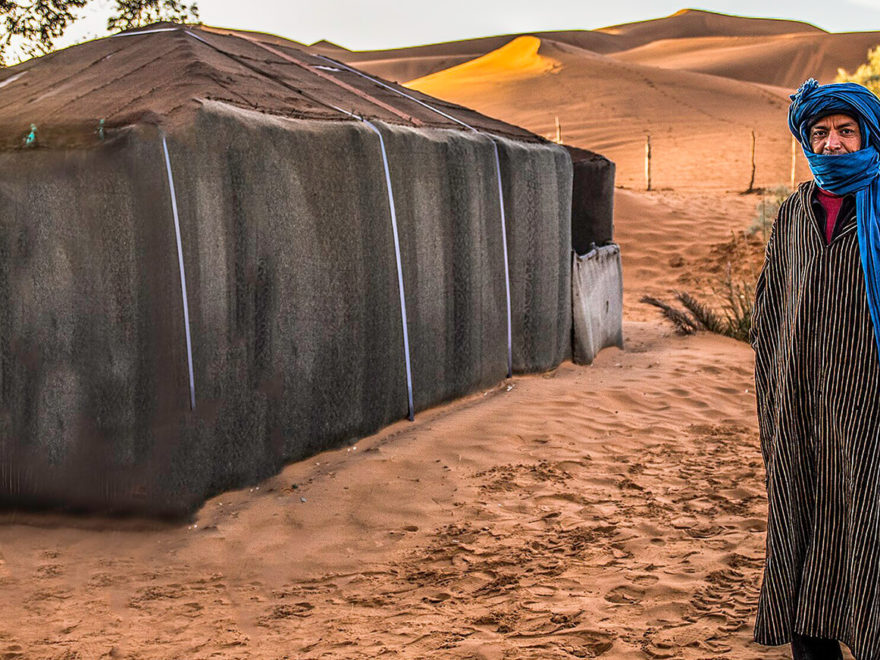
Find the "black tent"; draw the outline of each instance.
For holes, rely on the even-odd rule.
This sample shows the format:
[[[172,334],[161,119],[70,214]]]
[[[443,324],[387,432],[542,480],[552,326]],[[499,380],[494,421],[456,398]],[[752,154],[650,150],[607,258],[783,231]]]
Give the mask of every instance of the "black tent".
[[[332,60],[297,50],[274,37],[158,24],[142,31],[89,42],[0,72],[0,501],[15,505],[42,505],[179,514],[193,509],[212,493],[264,479],[285,463],[371,432],[418,410],[496,383],[509,373],[547,370],[571,355],[571,160],[565,150],[518,128],[364,75]]]

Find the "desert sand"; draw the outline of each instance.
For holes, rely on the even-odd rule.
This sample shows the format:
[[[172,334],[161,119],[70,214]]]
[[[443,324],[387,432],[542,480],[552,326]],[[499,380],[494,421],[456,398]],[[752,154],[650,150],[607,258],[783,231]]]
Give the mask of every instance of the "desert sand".
[[[422,413],[353,444],[293,465],[255,488],[221,494],[189,520],[164,522],[21,512],[0,513],[0,657],[39,658],[699,658],[788,658],[786,648],[767,649],[750,642],[762,567],[765,524],[764,476],[758,444],[750,346],[717,335],[678,336],[640,296],[668,297],[679,288],[705,289],[732,253],[740,268],[753,267],[761,252],[741,236],[752,222],[760,196],[739,194],[748,181],[748,134],[758,127],[758,186],[786,184],[790,146],[785,126],[786,90],[743,78],[648,64],[637,54],[655,46],[683,58],[690,48],[650,44],[670,37],[663,23],[652,40],[649,25],[615,26],[595,39],[630,34],[632,41],[620,58],[540,35],[502,41],[481,52],[448,50],[430,57],[466,57],[412,85],[548,135],[558,114],[567,141],[614,157],[619,168],[615,226],[624,259],[626,350],[606,349],[589,368],[565,363],[551,373],[511,378],[492,389]],[[755,34],[720,35],[717,22],[686,37],[708,40],[722,67],[725,54],[717,39],[806,39],[824,35],[802,24],[765,26]],[[640,189],[644,133],[652,133],[656,154],[655,192]],[[725,66],[737,71],[742,62],[731,54]]]
[[[770,38],[800,34],[806,34],[820,37],[829,35],[821,29],[803,22],[773,19],[757,19],[737,17],[698,10],[684,9],[668,17],[592,30],[571,30],[530,33],[538,38],[557,41],[601,54],[613,54],[674,38],[676,42],[687,43],[692,39],[716,37],[735,41],[745,37]],[[386,50],[364,51],[348,51],[335,44],[323,41],[312,44],[312,49],[344,59],[364,69],[401,82],[433,73],[478,57],[509,42],[519,35],[499,35],[444,43]],[[860,53],[855,61],[861,61],[865,53]]]
[[[626,287],[626,350],[606,349],[590,368],[566,363],[552,373],[513,378],[494,389],[419,415],[351,446],[296,464],[254,489],[226,493],[209,501],[192,520],[176,524],[6,512],[0,532],[0,576],[5,596],[0,603],[0,652],[20,657],[563,658],[574,657],[783,658],[783,652],[763,650],[749,642],[762,558],[764,524],[763,473],[755,428],[751,348],[740,342],[706,334],[680,338],[636,298],[639,291],[661,294],[679,285],[687,264],[697,264],[749,219],[755,200],[734,194],[621,193],[617,200],[617,235],[623,247]],[[702,227],[684,249],[677,236],[698,224]],[[676,257],[685,261],[682,270],[667,266]]]

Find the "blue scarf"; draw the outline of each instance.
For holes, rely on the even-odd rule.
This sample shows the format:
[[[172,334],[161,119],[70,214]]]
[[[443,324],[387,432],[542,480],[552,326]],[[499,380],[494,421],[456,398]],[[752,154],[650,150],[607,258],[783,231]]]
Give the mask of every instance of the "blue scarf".
[[[875,340],[880,352],[880,175],[880,99],[864,87],[853,83],[818,84],[813,78],[803,84],[791,98],[789,113],[789,129],[800,142],[817,184],[824,190],[840,195],[855,193],[857,216],[857,233],[870,313],[874,329]],[[812,118],[838,113],[848,114],[859,122],[863,147],[858,151],[839,155],[814,154],[810,146],[809,133]]]

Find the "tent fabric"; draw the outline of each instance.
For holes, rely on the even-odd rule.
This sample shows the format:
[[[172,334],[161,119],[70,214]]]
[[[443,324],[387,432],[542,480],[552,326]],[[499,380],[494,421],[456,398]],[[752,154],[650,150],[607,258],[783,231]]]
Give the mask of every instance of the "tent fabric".
[[[414,99],[421,100],[483,132],[537,144],[544,140],[529,131],[383,80],[387,89],[322,57],[297,49],[291,42],[267,35],[212,28],[158,24],[135,33],[90,41],[0,71],[0,148],[19,148],[33,123],[37,127],[36,144],[45,147],[93,146],[101,124],[108,133],[135,123],[160,123],[167,128],[189,124],[204,102],[217,101],[243,109],[284,117],[344,121],[348,112],[373,120],[419,127],[458,128],[457,123],[393,91],[398,88]],[[165,28],[169,31],[151,32],[150,28]]]
[[[615,164],[603,156],[587,150],[565,145],[573,162],[572,235],[572,246],[576,253],[582,255],[588,253],[596,246],[602,246],[613,242],[613,209],[615,170]]]
[[[85,146],[0,149],[0,502],[179,514],[193,509],[211,494],[266,478],[285,463],[370,433],[407,415],[407,400],[399,294],[387,194],[378,138],[363,122],[287,118],[203,98],[190,118],[158,127],[148,120],[117,126]],[[398,218],[416,411],[491,385],[507,375],[507,347],[502,238],[493,139],[499,144],[510,259],[514,371],[548,370],[571,355],[571,160],[561,147],[453,129],[407,126],[373,120],[385,139]],[[190,409],[186,342],[176,239],[161,139],[166,129],[186,270],[196,406]]]
[[[601,349],[612,346],[623,349],[622,315],[623,297],[622,270],[619,245],[613,244],[596,248],[584,255],[573,254],[572,281],[573,359],[577,364],[590,364]]]

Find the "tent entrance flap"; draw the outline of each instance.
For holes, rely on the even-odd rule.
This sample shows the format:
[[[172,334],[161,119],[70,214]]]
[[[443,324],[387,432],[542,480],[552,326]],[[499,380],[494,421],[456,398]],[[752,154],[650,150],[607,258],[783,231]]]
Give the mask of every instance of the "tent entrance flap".
[[[622,299],[623,295],[622,272],[619,246],[612,244],[591,250],[585,255],[572,254],[572,302],[573,334],[573,360],[579,364],[590,364],[602,348],[613,346],[623,349],[622,314]]]

